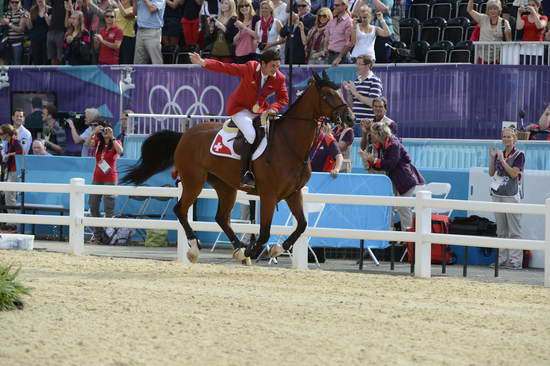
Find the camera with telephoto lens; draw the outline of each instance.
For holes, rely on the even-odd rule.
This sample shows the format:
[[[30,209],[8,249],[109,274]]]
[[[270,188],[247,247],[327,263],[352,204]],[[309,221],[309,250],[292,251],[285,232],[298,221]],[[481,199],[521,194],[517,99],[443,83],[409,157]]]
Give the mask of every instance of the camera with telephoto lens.
[[[266,43],[262,42],[261,41],[258,45],[258,49],[261,51],[263,51],[266,46]]]
[[[86,128],[85,123],[85,117],[83,113],[73,112],[59,111],[57,114],[57,118],[61,127],[65,128],[69,126],[68,125],[67,120],[72,120],[75,127],[77,131],[82,131]]]

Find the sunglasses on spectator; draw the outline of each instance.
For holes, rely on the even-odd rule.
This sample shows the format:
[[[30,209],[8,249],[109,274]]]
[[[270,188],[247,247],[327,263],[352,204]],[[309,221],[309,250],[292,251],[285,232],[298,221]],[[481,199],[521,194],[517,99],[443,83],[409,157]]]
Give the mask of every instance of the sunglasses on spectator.
[[[307,6],[307,4],[298,4],[297,7],[302,8],[308,7]]]
[[[251,7],[250,6],[249,4],[242,4],[244,5],[239,5],[239,8]]]
[[[325,14],[319,14],[318,17],[323,18],[327,18],[327,15]]]
[[[11,4],[19,4],[19,1],[10,1]]]
[[[106,15],[103,17],[108,18],[113,18],[116,16],[112,15]]]

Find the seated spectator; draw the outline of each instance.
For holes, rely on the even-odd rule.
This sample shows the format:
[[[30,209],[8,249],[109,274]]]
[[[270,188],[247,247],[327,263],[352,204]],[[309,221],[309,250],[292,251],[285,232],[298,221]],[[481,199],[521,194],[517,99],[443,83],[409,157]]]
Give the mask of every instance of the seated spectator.
[[[43,105],[41,97],[33,97],[31,100],[32,113],[25,117],[25,124],[26,128],[30,131],[33,139],[39,137],[38,135],[42,133],[44,122],[42,119],[42,113]]]
[[[378,27],[370,24],[372,20],[372,10],[368,7],[364,5],[359,8],[359,13],[360,17],[353,20],[353,25],[351,33],[351,42],[354,46],[351,55],[353,63],[357,57],[364,54],[371,56],[374,60],[376,59],[375,50],[375,42],[377,35],[384,37],[390,37],[390,31],[381,12],[376,13],[377,20],[379,21],[383,28]]]
[[[541,0],[529,0],[529,5],[525,8],[520,7],[517,11],[516,24],[516,28],[519,30],[523,30],[522,41],[544,41],[545,31],[548,20],[547,16],[540,15]]]
[[[179,0],[166,0],[166,6],[164,14],[164,24],[162,28],[162,46],[169,46],[173,48],[179,45],[182,34],[182,26],[183,4],[182,6],[183,1]]]
[[[115,10],[115,24],[124,32],[119,54],[119,64],[133,64],[133,61],[135,49],[135,31],[134,29],[136,21],[136,17],[133,13],[133,9],[131,0],[116,0],[117,7]]]
[[[90,48],[91,41],[89,32],[86,29],[84,25],[84,17],[82,11],[74,11],[70,16],[69,21],[69,25],[65,34],[64,49],[64,60],[67,65],[86,65],[90,64],[91,58],[91,46]]]
[[[373,146],[381,152],[381,157],[378,157],[374,152],[360,151],[359,153],[363,159],[364,164],[367,169],[373,168],[378,170],[385,171],[392,182],[396,196],[407,197],[411,197],[415,191],[417,185],[422,185],[425,183],[424,179],[414,166],[406,150],[397,137],[392,134],[390,128],[384,123],[373,123],[371,130],[371,134],[373,141]],[[401,230],[405,231],[412,226],[412,211],[411,207],[398,207],[394,210],[399,214],[401,222]]]
[[[237,20],[234,24],[237,30],[233,39],[235,50],[236,63],[245,63],[248,61],[257,59],[256,51],[259,37],[255,31],[256,24],[259,20],[259,16],[256,15],[250,0],[239,0],[237,8]],[[231,32],[235,32],[232,29]]]
[[[284,40],[281,41],[280,36],[280,32],[284,25],[279,20],[274,17],[273,6],[272,2],[269,0],[263,0],[260,5],[260,21],[256,23],[256,27],[255,27],[259,40],[258,48],[255,52],[259,55],[265,50],[271,49],[279,51],[280,47],[280,44],[284,43]]]
[[[211,57],[220,61],[229,63],[234,61],[234,49],[232,40],[234,39],[237,31],[235,24],[237,20],[237,10],[234,0],[222,0],[219,9],[218,17],[209,17],[209,27],[208,42],[212,44],[211,53]]]
[[[336,141],[331,132],[330,125],[326,119],[321,119],[319,123],[321,124],[319,134],[313,142],[309,155],[310,164],[313,172],[329,172],[332,178],[336,178],[340,171],[344,159]]]
[[[66,134],[65,129],[61,127],[56,119],[57,115],[57,108],[52,105],[47,105],[43,108],[42,119],[46,122],[47,126],[46,125],[43,131],[44,133],[44,144],[47,150],[47,152],[53,155],[63,155],[65,147],[66,141]]]
[[[90,147],[84,144],[90,135],[91,136],[93,131],[96,127],[100,118],[100,113],[98,109],[93,108],[89,108],[85,110],[85,115],[84,120],[86,128],[80,135],[76,128],[73,121],[70,119],[67,120],[67,123],[70,129],[72,138],[75,144],[83,144],[81,151],[80,156],[85,157],[93,156],[93,149]]]
[[[333,18],[331,10],[328,8],[321,8],[317,13],[315,24],[308,33],[305,41],[306,63],[313,64],[323,64],[325,59],[326,50],[325,33],[327,24]]]
[[[351,34],[353,23],[348,11],[348,0],[335,0],[333,16],[335,17],[329,22],[325,35],[326,48],[327,52],[325,61],[333,66],[340,64],[350,64],[349,50],[352,48],[351,38]]]
[[[47,44],[47,35],[49,27],[47,20],[47,14],[52,8],[46,4],[46,0],[36,0],[36,5],[30,10],[29,37],[31,41],[31,60],[33,65],[48,65]]]
[[[8,28],[8,43],[10,48],[7,54],[8,56],[6,60],[10,65],[22,65],[23,49],[23,44],[25,36],[25,31],[30,28],[30,15],[26,10],[22,8],[20,0],[10,0],[10,4],[9,9],[6,13],[4,18],[0,18],[0,23]]]
[[[99,51],[98,64],[115,65],[119,63],[119,51],[123,37],[123,30],[114,24],[115,14],[113,10],[107,9],[104,13],[105,27],[100,29],[100,32],[94,36],[94,45]]]
[[[30,131],[25,128],[23,124],[25,120],[24,111],[18,108],[13,111],[12,117],[12,122],[16,133],[17,139],[21,145],[23,150],[23,154],[28,154],[31,146],[32,138]]]
[[[51,154],[46,151],[44,144],[44,140],[40,139],[35,139],[32,144],[32,149],[33,155],[42,155],[51,156]]]
[[[500,1],[496,0],[489,0],[487,3],[487,7],[486,14],[481,14],[473,9],[473,0],[468,0],[467,10],[472,19],[478,23],[480,27],[479,41],[485,42],[512,41],[511,29],[509,22],[499,16],[502,9]],[[478,63],[496,63],[496,64],[500,63],[500,47],[483,47],[481,50],[479,59],[475,61]]]
[[[7,148],[3,153],[3,161],[6,165],[7,169],[7,173],[5,176],[5,181],[10,182],[17,182],[17,172],[15,155],[23,154],[23,149],[16,136],[17,132],[13,126],[8,124],[0,125],[0,136],[3,141],[7,142]],[[5,203],[9,206],[16,206],[16,196],[17,192],[13,191],[5,191]],[[7,209],[8,213],[16,213],[15,209]]]

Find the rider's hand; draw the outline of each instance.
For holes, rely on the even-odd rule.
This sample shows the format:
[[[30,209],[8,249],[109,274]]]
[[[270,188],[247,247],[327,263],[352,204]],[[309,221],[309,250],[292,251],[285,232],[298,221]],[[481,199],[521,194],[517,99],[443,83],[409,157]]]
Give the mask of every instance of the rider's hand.
[[[330,173],[330,174],[332,178],[336,178],[337,177],[339,173],[339,169],[335,168],[331,170]]]

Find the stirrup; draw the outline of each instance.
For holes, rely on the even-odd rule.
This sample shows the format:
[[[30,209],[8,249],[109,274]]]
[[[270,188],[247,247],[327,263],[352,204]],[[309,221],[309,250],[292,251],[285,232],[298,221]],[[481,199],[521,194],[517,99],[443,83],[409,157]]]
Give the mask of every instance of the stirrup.
[[[241,179],[240,187],[251,188],[255,188],[255,178],[253,173],[249,170],[245,172],[245,173]]]

